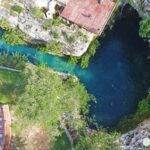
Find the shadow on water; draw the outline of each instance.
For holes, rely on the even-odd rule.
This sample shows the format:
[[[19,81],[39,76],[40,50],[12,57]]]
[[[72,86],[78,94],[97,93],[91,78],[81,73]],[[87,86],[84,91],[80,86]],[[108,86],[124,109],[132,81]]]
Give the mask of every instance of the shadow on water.
[[[89,68],[93,68],[92,69],[94,73],[93,81],[89,84],[87,83],[86,85],[89,91],[92,91],[97,98],[97,104],[92,104],[91,111],[91,115],[95,114],[95,117],[98,123],[103,125],[112,127],[116,125],[119,120],[123,117],[132,113],[136,111],[137,104],[139,100],[146,96],[148,88],[150,88],[150,59],[148,59],[148,55],[150,51],[148,47],[148,43],[144,42],[138,35],[139,27],[139,23],[140,19],[137,13],[132,9],[131,15],[129,15],[120,20],[115,23],[113,30],[109,32],[105,38],[101,41],[102,45],[97,51],[96,55],[91,62]]]
[[[105,38],[101,40],[102,46],[96,50],[98,51],[91,61],[89,67],[86,69],[82,69],[78,66],[68,64],[66,59],[42,53],[33,48],[25,46],[11,46],[7,44],[0,40],[0,51],[4,51],[17,52],[21,54],[25,54],[29,56],[31,62],[35,62],[34,59],[41,63],[46,63],[50,67],[58,71],[67,72],[77,75],[81,81],[86,86],[87,90],[97,98],[97,104],[91,104],[90,112],[90,116],[95,115],[96,121],[100,124],[104,126],[108,126],[112,127],[116,125],[120,119],[126,115],[133,113],[136,109],[138,101],[143,98],[146,94],[148,87],[150,87],[150,59],[147,59],[148,53],[148,47],[147,43],[142,40],[138,35],[138,29],[139,17],[134,12],[133,15],[124,18],[116,22],[113,29],[109,32]]]

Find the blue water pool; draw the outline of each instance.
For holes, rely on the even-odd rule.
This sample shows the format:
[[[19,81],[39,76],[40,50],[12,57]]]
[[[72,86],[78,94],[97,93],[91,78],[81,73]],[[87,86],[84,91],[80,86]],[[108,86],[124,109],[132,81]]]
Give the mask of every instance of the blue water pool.
[[[4,51],[17,52],[23,54],[28,54],[30,61],[37,60],[41,63],[47,63],[48,66],[58,71],[68,72],[77,76],[80,80],[86,86],[87,90],[97,98],[97,104],[91,103],[90,114],[91,116],[95,115],[97,122],[102,125],[107,126],[113,126],[124,116],[133,113],[136,109],[138,101],[145,96],[148,87],[150,87],[150,59],[147,59],[148,53],[149,53],[148,44],[141,39],[138,35],[138,24],[139,18],[135,17],[127,17],[116,22],[116,23],[113,29],[107,33],[106,37],[101,40],[101,47],[98,48],[96,55],[92,59],[88,68],[86,69],[82,69],[76,65],[72,65],[68,64],[66,59],[42,53],[33,48],[25,46],[11,46],[5,43],[0,39],[0,51]]]

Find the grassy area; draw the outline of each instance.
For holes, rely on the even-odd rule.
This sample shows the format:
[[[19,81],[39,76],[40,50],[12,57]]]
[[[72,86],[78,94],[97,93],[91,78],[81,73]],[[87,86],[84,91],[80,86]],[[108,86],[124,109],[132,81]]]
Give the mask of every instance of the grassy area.
[[[17,72],[8,71],[6,70],[1,70],[0,68],[0,97],[1,95],[0,103],[8,103],[13,102],[13,100],[16,97],[18,93],[21,89],[20,89],[21,87],[20,86],[16,87],[15,85],[19,83],[21,81],[23,81],[23,77],[24,78],[22,74]],[[17,91],[17,92],[14,91],[18,90]],[[12,97],[15,97],[13,98],[12,100]]]

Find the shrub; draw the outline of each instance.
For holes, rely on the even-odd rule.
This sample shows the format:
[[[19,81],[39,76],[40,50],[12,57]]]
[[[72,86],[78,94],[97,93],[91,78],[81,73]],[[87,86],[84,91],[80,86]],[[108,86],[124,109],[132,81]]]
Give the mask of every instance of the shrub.
[[[36,7],[32,8],[32,11],[31,12],[34,17],[38,19],[44,18],[43,17],[43,12],[40,8]]]
[[[43,28],[47,30],[48,28],[49,30],[51,26],[51,22],[53,21],[49,20],[45,20],[43,24]]]
[[[26,45],[27,44],[24,39],[26,39],[28,36],[20,30],[18,29],[12,29],[8,31],[5,31],[3,35],[3,40],[7,43],[11,45]]]
[[[75,36],[72,35],[71,37],[67,32],[63,32],[63,34],[66,40],[69,44],[73,44],[71,43],[75,42]]]
[[[5,30],[10,30],[11,28],[9,21],[8,21],[4,18],[3,17],[0,21],[0,28],[4,29]]]
[[[56,18],[58,19],[53,19],[45,20],[43,24],[43,28],[47,30],[48,29],[52,28],[53,27],[60,26],[62,21],[60,20],[62,19]]]
[[[146,98],[139,102],[136,113],[132,115],[126,117],[121,121],[119,122],[118,126],[118,130],[120,130],[122,132],[126,132],[133,129],[140,123],[146,119],[148,119],[150,116],[150,89],[149,92]]]
[[[23,13],[23,8],[22,7],[18,5],[15,5],[11,7],[12,10],[20,14],[22,11]]]
[[[108,133],[102,129],[99,130],[101,131],[94,131],[94,130],[89,133],[83,133],[85,134],[81,136],[78,143],[74,146],[76,147],[72,149],[74,150],[117,150],[121,149],[119,147],[119,143],[117,142],[116,141],[119,136],[118,133],[114,132],[112,133]]]
[[[46,52],[50,52],[55,53],[60,55],[61,53],[62,55],[63,45],[63,44],[56,41],[53,41],[51,42],[45,45],[47,46],[40,48],[42,51]]]
[[[95,55],[97,47],[101,45],[100,44],[98,40],[97,39],[93,41],[89,47],[89,48],[85,54],[84,54],[80,57],[71,56],[69,59],[69,63],[74,64],[75,64],[79,63],[82,68],[87,68],[88,67],[90,58]]]
[[[52,26],[57,26],[61,25],[62,22],[61,19],[57,18],[55,19],[53,19],[52,22]]]
[[[60,39],[61,37],[62,36],[58,33],[54,31],[51,31],[50,34],[52,34],[55,39]]]
[[[100,45],[99,41],[97,39],[93,41],[89,47],[88,51],[84,54],[82,55],[84,56],[81,56],[80,64],[82,68],[87,68],[88,67],[90,58],[95,55],[97,47],[101,46]]]
[[[150,17],[146,18],[144,18],[141,22],[140,20],[140,24],[139,35],[143,38],[149,41],[150,43]]]

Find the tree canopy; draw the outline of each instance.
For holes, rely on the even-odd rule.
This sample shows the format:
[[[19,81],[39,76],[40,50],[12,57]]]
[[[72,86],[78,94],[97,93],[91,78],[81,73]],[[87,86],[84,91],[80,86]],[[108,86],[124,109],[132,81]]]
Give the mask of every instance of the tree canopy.
[[[22,118],[25,118],[26,120],[40,122],[43,127],[47,129],[48,133],[53,137],[61,134],[62,123],[61,123],[64,118],[65,120],[65,124],[67,127],[77,131],[86,126],[85,116],[88,112],[88,106],[87,104],[90,99],[90,96],[83,85],[74,77],[69,75],[66,80],[63,79],[63,75],[52,71],[43,65],[37,67],[30,64],[24,64],[24,68],[21,73],[14,73],[0,70],[4,76],[0,76],[3,82],[0,87],[3,98],[8,97],[8,103],[11,105],[15,105],[17,114]],[[23,68],[21,64],[22,62],[17,61],[18,57],[13,57],[8,60],[9,56],[7,55],[3,55],[0,60],[4,60],[4,59],[8,61],[7,66],[14,64],[19,69]],[[4,75],[6,74],[8,78]],[[4,82],[4,77],[5,77],[5,81]]]
[[[146,18],[144,18],[144,19],[140,21],[140,26],[139,35],[143,38],[149,41],[150,43],[150,17]]]

